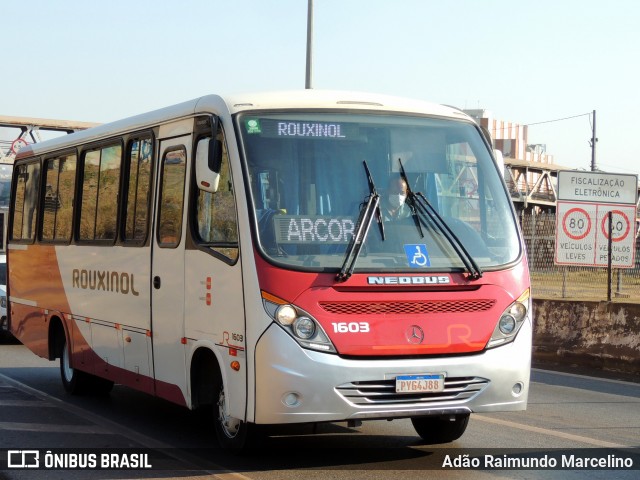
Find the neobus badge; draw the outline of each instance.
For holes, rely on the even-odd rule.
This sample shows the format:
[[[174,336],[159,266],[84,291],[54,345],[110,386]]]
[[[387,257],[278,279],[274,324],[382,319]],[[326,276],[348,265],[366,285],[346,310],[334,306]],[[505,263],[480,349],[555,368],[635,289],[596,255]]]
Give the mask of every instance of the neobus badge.
[[[449,284],[451,279],[447,276],[368,276],[368,284],[373,285],[393,285],[397,284],[404,285],[415,285],[438,284]]]

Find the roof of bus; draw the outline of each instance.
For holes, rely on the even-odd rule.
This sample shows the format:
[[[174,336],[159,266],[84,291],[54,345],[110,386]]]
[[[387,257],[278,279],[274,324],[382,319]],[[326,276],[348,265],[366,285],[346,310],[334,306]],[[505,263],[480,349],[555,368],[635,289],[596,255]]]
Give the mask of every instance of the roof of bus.
[[[235,113],[246,110],[264,109],[303,108],[336,109],[365,109],[422,113],[451,117],[451,116],[468,118],[466,114],[454,108],[420,100],[377,94],[349,91],[339,91],[307,89],[290,91],[241,94],[224,97],[230,112]],[[203,100],[209,98],[203,96]]]
[[[208,95],[178,104],[98,126],[35,144],[28,145],[20,150],[16,159],[24,158],[70,147],[82,143],[89,143],[120,134],[142,130],[151,126],[168,122],[195,114],[211,112],[235,114],[244,111],[287,109],[324,109],[369,110],[425,114],[462,119],[472,121],[467,115],[455,108],[419,100],[383,95],[348,91],[308,90],[237,94],[222,97],[217,95]]]

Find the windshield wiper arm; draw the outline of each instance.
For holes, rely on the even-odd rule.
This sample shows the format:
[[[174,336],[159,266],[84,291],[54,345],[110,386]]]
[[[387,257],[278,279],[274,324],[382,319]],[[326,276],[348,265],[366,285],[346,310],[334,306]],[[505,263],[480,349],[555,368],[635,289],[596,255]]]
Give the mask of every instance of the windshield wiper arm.
[[[449,243],[465,266],[471,279],[478,279],[482,277],[483,273],[472,256],[465,247],[459,238],[451,229],[443,218],[424,195],[420,192],[416,193],[412,191],[401,160],[399,158],[400,168],[400,174],[407,187],[407,203],[411,210],[414,221],[418,229],[421,238],[424,236],[418,214],[428,217]]]
[[[449,226],[439,213],[422,193],[418,192],[415,196],[417,206],[419,211],[430,218],[433,223],[443,235],[452,247],[465,266],[471,279],[476,280],[482,277],[483,272],[457,235],[453,232]]]
[[[411,189],[410,184],[406,175],[401,159],[399,157],[400,171],[400,175],[406,186],[407,198],[406,202],[410,209],[412,217],[417,228],[420,236],[422,239],[424,236],[418,214],[418,210],[417,206],[416,195]]]
[[[341,270],[336,276],[336,280],[341,282],[345,281],[352,275],[358,258],[374,217],[376,217],[379,226],[382,239],[384,241],[385,237],[383,219],[380,207],[380,197],[376,190],[374,182],[366,161],[363,161],[363,163],[367,177],[370,193],[366,201],[361,208],[357,224],[356,230],[351,238]]]
[[[374,210],[379,228],[382,240],[385,241],[385,235],[383,217],[380,206],[380,197],[376,189],[371,173],[365,160],[363,160],[363,165],[365,169],[367,177],[370,192],[370,196],[374,196],[378,199],[374,208]]]

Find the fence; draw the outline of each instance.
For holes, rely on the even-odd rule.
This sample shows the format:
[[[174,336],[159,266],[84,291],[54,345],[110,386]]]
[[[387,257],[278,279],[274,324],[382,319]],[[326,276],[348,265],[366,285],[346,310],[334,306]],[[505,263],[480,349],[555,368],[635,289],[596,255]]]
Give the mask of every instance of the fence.
[[[609,286],[607,268],[558,265],[554,264],[556,235],[556,213],[537,213],[523,212],[520,217],[521,224],[527,248],[532,281],[533,298],[563,298],[581,300],[606,300]],[[633,268],[613,269],[611,277],[611,293],[612,301],[636,302],[640,303],[640,242],[636,237],[635,246],[635,264]]]

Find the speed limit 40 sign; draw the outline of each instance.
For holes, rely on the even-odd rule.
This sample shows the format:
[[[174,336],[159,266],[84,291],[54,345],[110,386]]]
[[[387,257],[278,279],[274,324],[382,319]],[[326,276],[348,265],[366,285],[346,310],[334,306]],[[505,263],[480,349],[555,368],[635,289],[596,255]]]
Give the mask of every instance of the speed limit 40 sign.
[[[607,205],[598,207],[598,233],[597,240],[596,265],[605,267],[608,263],[608,255],[609,233],[611,231],[611,246],[612,266],[616,268],[630,268],[634,266],[635,243],[635,216],[636,212],[635,207]],[[608,225],[611,218],[611,226]]]

